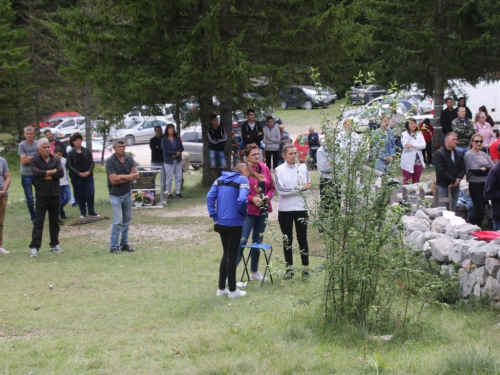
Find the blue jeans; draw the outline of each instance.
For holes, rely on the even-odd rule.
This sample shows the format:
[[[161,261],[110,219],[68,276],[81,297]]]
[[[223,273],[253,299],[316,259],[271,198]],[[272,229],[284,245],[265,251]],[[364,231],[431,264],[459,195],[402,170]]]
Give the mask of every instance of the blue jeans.
[[[35,218],[34,202],[33,197],[33,193],[32,186],[34,186],[34,177],[32,176],[26,176],[22,175],[21,178],[23,188],[31,220],[32,221],[34,222]]]
[[[128,236],[129,228],[132,218],[132,209],[133,203],[131,194],[130,192],[121,196],[114,196],[110,195],[110,200],[113,211],[113,221],[110,240],[110,249],[118,249],[128,244]]]
[[[69,203],[72,197],[71,192],[70,186],[68,185],[61,185],[60,188],[60,214],[61,216],[65,216],[64,207],[67,203]]]
[[[384,160],[377,159],[375,163],[375,169],[383,173],[387,173],[387,168],[391,163]]]
[[[253,215],[248,215],[246,219],[243,224],[242,231],[240,246],[236,260],[236,266],[238,266],[243,255],[244,247],[247,243],[251,232],[252,232],[252,244],[260,244],[263,242],[263,238],[267,222],[268,213],[257,216]],[[251,272],[257,272],[260,256],[260,249],[251,249],[251,269],[250,267]]]
[[[226,158],[224,152],[225,151],[221,151],[211,150],[209,148],[209,154],[210,164],[211,168],[217,168],[218,165],[221,168],[225,168],[227,167],[226,162]]]
[[[86,216],[88,210],[88,215],[95,215],[94,204],[95,189],[94,186],[94,180],[91,174],[88,178],[83,178],[76,176],[71,178],[72,183],[74,187],[75,193],[77,197],[77,201],[79,205],[81,215]]]
[[[497,220],[493,218],[493,225],[494,231],[499,231],[500,229],[500,220]]]

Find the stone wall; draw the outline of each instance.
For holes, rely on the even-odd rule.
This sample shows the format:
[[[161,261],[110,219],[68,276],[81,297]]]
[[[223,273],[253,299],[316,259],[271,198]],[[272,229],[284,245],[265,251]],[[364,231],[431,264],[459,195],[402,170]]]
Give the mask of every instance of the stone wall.
[[[467,298],[473,295],[477,297],[488,295],[494,302],[500,302],[500,238],[490,242],[480,241],[470,234],[482,230],[477,226],[465,223],[460,223],[463,219],[455,217],[449,219],[443,216],[443,212],[447,212],[444,207],[437,208],[423,208],[408,216],[403,216],[404,232],[404,240],[411,251],[422,251],[425,257],[431,261],[439,263],[445,274],[453,277],[458,276],[460,298]]]

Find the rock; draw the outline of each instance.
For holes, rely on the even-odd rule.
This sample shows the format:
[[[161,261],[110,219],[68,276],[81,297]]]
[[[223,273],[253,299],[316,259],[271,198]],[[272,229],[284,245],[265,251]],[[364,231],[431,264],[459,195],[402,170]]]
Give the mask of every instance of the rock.
[[[410,235],[405,238],[404,239],[404,243],[408,246],[410,250],[417,251],[422,250],[425,242],[428,241],[426,240],[424,232],[418,231],[413,231]]]
[[[428,222],[429,226],[431,225],[432,221],[428,216],[428,215],[424,213],[420,208],[415,214],[415,216],[413,217],[424,219]]]
[[[472,292],[476,283],[473,278],[462,269],[460,269],[459,272],[459,280],[460,290],[459,292],[460,298],[467,298]]]
[[[473,289],[473,295],[478,298],[482,297],[481,296],[481,286],[478,284],[476,284]]]
[[[428,215],[430,219],[435,219],[442,216],[443,211],[447,211],[445,207],[436,207],[434,208],[424,208],[423,211]]]
[[[441,263],[449,263],[449,255],[452,244],[450,241],[445,238],[437,238],[435,239],[429,240],[430,245],[431,249],[432,258],[437,261]]]
[[[450,262],[458,262],[459,264],[463,262],[468,256],[469,251],[473,245],[473,244],[468,241],[457,239],[453,240],[452,241],[452,245],[450,250],[449,259]]]
[[[380,336],[370,336],[369,338],[370,340],[381,341],[390,341],[393,337],[393,335],[384,335]]]
[[[461,265],[465,272],[470,273],[471,273],[471,264],[472,266],[470,259],[465,259],[462,263]]]
[[[430,225],[425,219],[417,218],[416,218],[412,216],[403,216],[402,219],[405,229],[405,236],[406,236],[410,235],[413,231],[417,231],[424,232],[429,231],[430,227]]]
[[[497,250],[495,245],[490,243],[489,244],[482,241],[477,243],[474,247],[472,247],[469,251],[471,262],[475,264],[480,266],[485,265],[486,257],[493,257],[497,255]]]
[[[451,237],[453,238],[466,240],[468,239],[475,238],[470,234],[473,232],[481,231],[481,228],[475,225],[470,224],[466,223],[468,224],[459,225],[455,226],[451,225],[445,228],[445,233]]]
[[[447,231],[444,229],[448,226],[450,221],[446,218],[442,216],[440,216],[433,220],[431,228],[432,232],[443,233],[443,234]]]
[[[187,171],[189,170],[190,162],[190,157],[188,152],[184,151],[182,153],[182,163],[183,171]]]
[[[487,278],[485,286],[485,293],[489,295],[491,299],[499,303],[500,299],[500,282],[496,279],[491,276]]]
[[[477,284],[481,285],[479,286],[484,286],[486,282],[486,280],[489,276],[488,272],[486,271],[485,267],[480,267],[476,269],[471,273],[471,276]]]
[[[500,269],[500,259],[492,257],[488,257],[485,261],[485,267],[490,276],[495,277],[497,277],[498,272]]]

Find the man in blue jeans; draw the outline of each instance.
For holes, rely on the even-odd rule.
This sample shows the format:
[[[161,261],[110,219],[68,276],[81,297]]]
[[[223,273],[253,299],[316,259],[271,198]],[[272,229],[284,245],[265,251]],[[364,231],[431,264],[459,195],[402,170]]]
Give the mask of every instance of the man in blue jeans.
[[[113,210],[113,221],[110,240],[110,253],[115,254],[119,254],[123,251],[132,252],[136,250],[129,245],[128,236],[129,228],[132,218],[132,208],[133,204],[131,192],[131,182],[139,178],[139,174],[134,159],[130,156],[125,154],[125,142],[122,140],[116,140],[113,146],[115,153],[106,160],[106,171],[108,178],[108,187],[110,196],[110,200]]]
[[[31,160],[38,155],[38,145],[36,140],[34,140],[35,130],[31,125],[24,128],[24,133],[25,141],[22,141],[18,146],[18,153],[20,160],[21,180],[31,220],[34,224],[35,219],[35,215],[33,193],[34,179],[31,167]]]
[[[213,179],[216,180],[220,175],[217,171],[217,167],[219,167],[221,171],[227,170],[226,156],[224,152],[225,144],[228,139],[227,135],[223,127],[219,125],[217,115],[212,114],[210,119],[211,123],[211,127],[208,129],[209,151],[210,164],[212,172]]]

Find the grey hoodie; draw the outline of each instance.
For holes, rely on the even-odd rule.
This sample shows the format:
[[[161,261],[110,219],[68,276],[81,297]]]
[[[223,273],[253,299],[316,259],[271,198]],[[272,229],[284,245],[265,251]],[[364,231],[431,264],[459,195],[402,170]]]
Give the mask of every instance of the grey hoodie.
[[[263,140],[265,147],[265,151],[277,151],[279,150],[280,142],[280,131],[278,126],[274,125],[271,129],[267,126],[265,126],[263,130],[264,134],[264,138]]]

